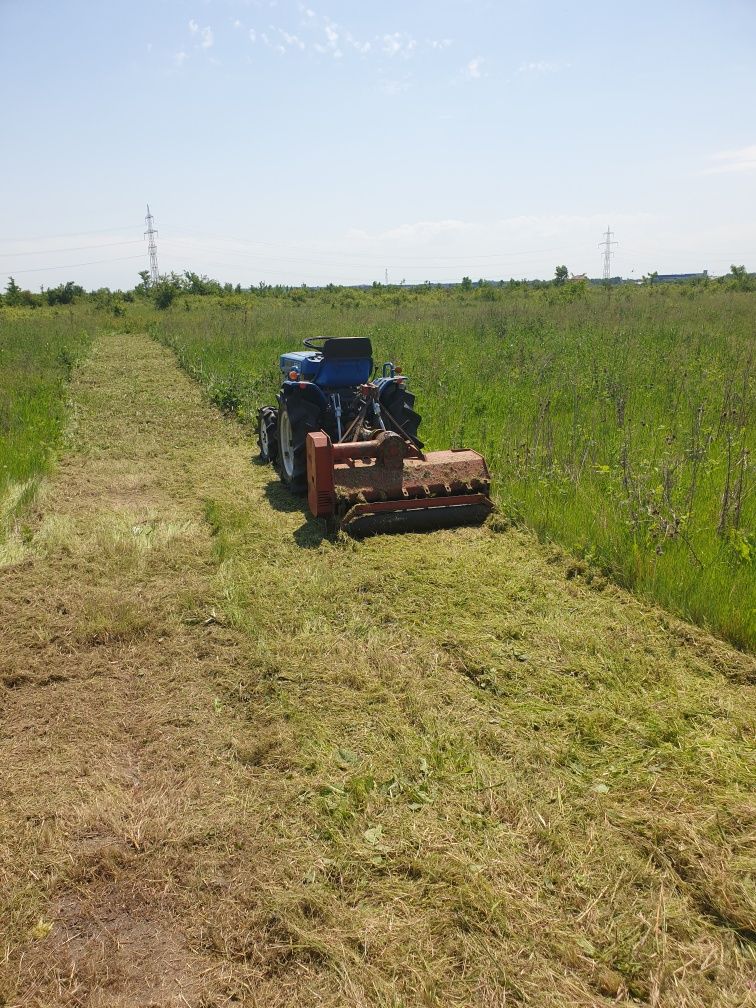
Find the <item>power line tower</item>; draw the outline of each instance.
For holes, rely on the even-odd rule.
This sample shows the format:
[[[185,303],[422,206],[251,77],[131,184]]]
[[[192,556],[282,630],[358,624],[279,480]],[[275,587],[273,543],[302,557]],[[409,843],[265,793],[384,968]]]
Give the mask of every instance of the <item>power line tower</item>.
[[[146,227],[145,236],[148,240],[150,282],[153,286],[157,284],[159,280],[159,276],[156,239],[158,232],[153,226],[153,217],[150,211],[149,205],[147,205],[147,214],[145,218]]]
[[[608,282],[611,278],[611,259],[613,254],[612,250],[612,246],[618,244],[613,238],[613,233],[608,225],[607,230],[604,236],[604,241],[599,243],[599,247],[604,247],[603,260],[603,279]]]

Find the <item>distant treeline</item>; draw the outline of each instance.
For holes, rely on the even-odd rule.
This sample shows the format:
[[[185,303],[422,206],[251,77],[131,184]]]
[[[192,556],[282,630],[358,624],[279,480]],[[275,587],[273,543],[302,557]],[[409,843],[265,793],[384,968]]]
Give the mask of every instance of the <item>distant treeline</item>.
[[[438,283],[406,284],[404,280],[400,284],[344,285],[329,284],[321,287],[261,283],[244,288],[241,284],[224,283],[193,271],[161,275],[157,283],[151,283],[148,270],[139,272],[140,281],[132,289],[122,290],[105,287],[89,291],[72,280],[36,293],[21,287],[11,275],[4,292],[0,296],[0,305],[28,307],[66,305],[82,301],[92,301],[97,307],[111,308],[117,316],[119,304],[132,302],[139,298],[151,300],[158,309],[166,309],[181,295],[224,297],[234,295],[289,297],[296,301],[325,293],[369,291],[377,294],[404,291],[445,293],[474,292],[490,300],[497,300],[497,292],[516,289],[564,288],[567,296],[575,296],[588,287],[630,285],[650,285],[666,283],[689,286],[715,286],[744,291],[756,291],[756,274],[748,272],[744,265],[732,265],[727,275],[716,278],[703,274],[670,277],[651,272],[638,281],[614,277],[606,281],[583,277],[569,277],[566,266],[557,266],[552,280],[473,280],[466,275],[459,283]]]

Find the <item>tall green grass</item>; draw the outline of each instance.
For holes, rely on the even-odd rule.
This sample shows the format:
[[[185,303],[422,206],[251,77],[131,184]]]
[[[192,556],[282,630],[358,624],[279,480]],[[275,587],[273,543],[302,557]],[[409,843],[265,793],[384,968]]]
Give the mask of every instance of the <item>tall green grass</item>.
[[[0,538],[3,523],[32,492],[35,477],[46,469],[65,422],[65,389],[76,361],[85,350],[90,340],[92,314],[86,307],[66,309],[37,309],[2,307],[0,311]]]
[[[152,331],[175,350],[182,365],[204,385],[216,404],[251,423],[259,404],[272,401],[278,381],[277,357],[282,350],[298,347],[304,336],[363,334],[372,337],[376,360],[397,359],[409,375],[423,416],[422,435],[431,448],[465,445],[484,451],[493,472],[495,497],[504,512],[575,552],[590,568],[599,567],[618,582],[748,649],[756,643],[755,609],[752,360],[756,322],[756,294],[701,287],[589,290],[569,286],[542,290],[485,288],[468,291],[338,290],[218,299],[187,298],[153,317]]]

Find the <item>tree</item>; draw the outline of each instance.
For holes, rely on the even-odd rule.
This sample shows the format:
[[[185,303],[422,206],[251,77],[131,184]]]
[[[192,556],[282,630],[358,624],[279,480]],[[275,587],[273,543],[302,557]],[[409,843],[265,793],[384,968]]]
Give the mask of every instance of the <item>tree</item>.
[[[153,296],[156,307],[161,310],[165,310],[169,308],[173,302],[178,292],[178,286],[163,277],[153,289]]]
[[[21,300],[21,289],[13,277],[9,277],[8,283],[6,288],[5,297],[6,303],[11,306],[20,304]]]
[[[472,288],[472,279],[468,276],[462,277],[461,285],[464,290],[468,290]]]
[[[558,265],[555,270],[554,285],[561,286],[566,282],[569,274],[566,265]]]
[[[10,306],[36,307],[42,303],[42,296],[35,294],[28,290],[22,288],[15,282],[14,278],[9,277],[9,279],[4,300]]]
[[[749,275],[744,265],[737,266],[733,264],[730,269],[730,282],[732,287],[738,290],[747,291],[751,290],[751,283]]]
[[[139,271],[140,283],[135,286],[135,291],[141,294],[145,294],[149,293],[150,285],[150,274],[148,270]]]
[[[58,304],[65,305],[73,303],[76,297],[84,295],[84,288],[70,281],[53,288],[49,288],[45,293],[49,306]]]

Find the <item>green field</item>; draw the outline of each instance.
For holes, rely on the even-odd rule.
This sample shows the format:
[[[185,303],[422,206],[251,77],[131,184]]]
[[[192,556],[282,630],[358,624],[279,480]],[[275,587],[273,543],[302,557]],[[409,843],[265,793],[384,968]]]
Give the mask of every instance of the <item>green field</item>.
[[[62,307],[0,308],[0,490],[6,515],[34,490],[34,476],[46,467],[65,415],[64,392],[71,369],[97,327],[148,331],[174,349],[180,362],[222,410],[235,413],[251,430],[259,404],[273,401],[278,380],[278,353],[299,346],[304,336],[366,334],[372,338],[376,360],[393,359],[409,374],[423,418],[421,433],[430,449],[466,445],[484,452],[492,470],[495,497],[503,515],[572,551],[577,573],[610,578],[746,649],[755,647],[756,498],[753,491],[753,392],[751,380],[756,294],[715,286],[661,286],[600,290],[578,287],[487,286],[469,289],[275,290],[220,296],[179,296],[162,312],[145,296],[126,301],[92,298]]]
[[[2,526],[33,493],[36,477],[46,468],[63,429],[65,417],[65,390],[75,364],[88,345],[93,327],[92,313],[86,305],[68,309],[38,309],[3,307],[0,311],[0,539],[2,535]]]
[[[568,285],[562,288],[485,287],[464,291],[378,289],[362,292],[344,289],[216,298],[184,298],[152,317],[151,332],[174,349],[182,365],[205,386],[214,402],[252,424],[257,406],[274,398],[279,352],[297,347],[305,335],[370,335],[377,360],[396,359],[410,376],[423,416],[422,435],[431,448],[465,445],[483,451],[492,467],[496,500],[505,515],[574,551],[579,566],[603,574],[741,646],[755,645],[754,598],[753,390],[750,383],[756,301],[754,293],[710,287],[659,287],[588,290]]]

